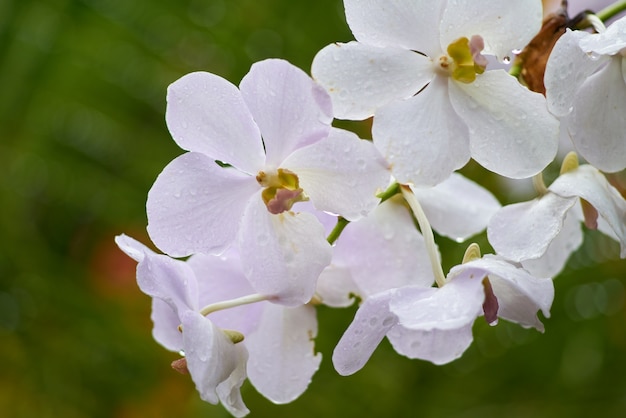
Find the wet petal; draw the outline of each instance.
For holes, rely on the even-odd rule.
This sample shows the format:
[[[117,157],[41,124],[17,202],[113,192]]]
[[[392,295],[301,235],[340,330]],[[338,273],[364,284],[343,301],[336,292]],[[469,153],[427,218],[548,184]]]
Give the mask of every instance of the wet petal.
[[[496,198],[486,189],[457,173],[453,173],[450,177],[432,188],[412,188],[434,230],[439,234],[461,242],[485,229],[490,219],[501,207]]]
[[[328,135],[332,118],[332,105],[327,93],[319,86],[303,71],[284,60],[270,59],[253,64],[249,72],[242,80],[240,84],[241,93],[261,132],[267,156],[266,164],[278,167],[283,159],[296,149],[318,141]],[[244,150],[248,150],[242,147],[240,151]]]
[[[347,22],[358,41],[369,45],[381,47],[399,47],[410,50],[419,51],[433,57],[440,51],[438,22],[440,21],[444,2],[428,0],[403,0],[391,2],[387,0],[371,0],[366,2],[358,0],[345,0],[344,3]]]
[[[248,360],[248,353],[244,344],[238,344],[234,347],[236,359],[236,367],[230,375],[228,379],[219,384],[216,389],[220,401],[228,412],[235,417],[241,417],[246,416],[250,411],[243,402],[240,389],[247,377],[246,371],[246,367]]]
[[[183,348],[183,341],[182,334],[178,328],[181,322],[177,313],[169,304],[158,298],[152,298],[152,306],[151,317],[153,324],[152,336],[160,344],[167,349],[174,352],[180,352]]]
[[[321,361],[321,354],[316,354],[313,340],[317,334],[317,324],[315,308],[305,305],[294,308],[287,308],[265,302],[259,328],[245,339],[250,355],[248,366],[248,372],[250,381],[261,394],[273,402],[280,404],[291,402],[299,397],[307,388]]]
[[[406,49],[377,47],[354,42],[344,44],[340,43],[327,45],[314,58],[311,71],[314,79],[328,91],[332,99],[334,116],[340,119],[362,120],[372,116],[378,108],[397,99],[410,97],[419,91],[433,76],[432,64],[429,58]]]
[[[238,240],[243,267],[246,276],[257,293],[276,297],[275,302],[289,306],[294,306],[306,303],[311,299],[315,291],[316,282],[323,269],[330,264],[332,250],[326,239],[324,228],[312,214],[287,212],[276,215],[270,214],[259,196],[255,196],[246,210]]]
[[[471,344],[473,340],[472,329],[471,323],[459,328],[447,330],[433,329],[429,331],[413,330],[403,327],[399,325],[394,327],[387,333],[387,337],[396,351],[400,354],[412,359],[420,359],[429,361],[437,365],[446,364],[460,357]]]
[[[401,183],[411,183],[422,186],[433,186],[448,178],[453,171],[465,165],[469,159],[468,132],[466,125],[451,105],[448,93],[447,81],[437,76],[422,92],[406,100],[397,101],[380,109],[375,116],[372,132],[375,145],[391,165],[394,177]]]
[[[623,17],[613,23],[603,32],[586,37],[580,41],[580,46],[583,51],[588,52],[592,52],[596,54],[609,55],[613,55],[619,53],[626,48],[626,17]]]
[[[346,307],[353,304],[355,300],[353,296],[359,294],[359,291],[351,276],[349,269],[345,267],[341,267],[330,264],[321,274],[317,282],[316,295],[320,297],[324,305],[334,307]]]
[[[377,206],[380,199],[375,196],[389,184],[390,175],[385,161],[370,141],[361,140],[357,135],[345,130],[333,129],[328,138],[296,151],[285,160],[281,167],[290,170],[298,175],[300,185],[318,210],[339,214],[350,221],[354,221],[364,216]]]
[[[496,55],[500,60],[509,55],[513,49],[523,49],[539,31],[542,25],[543,15],[542,1],[538,0],[520,0],[513,2],[502,0],[484,0],[479,2],[472,0],[448,0],[441,22],[441,46],[444,51],[449,44],[462,37],[471,38],[474,34],[482,37],[485,43],[484,53]]]
[[[397,324],[397,318],[389,310],[389,302],[394,292],[393,290],[377,294],[365,300],[358,310],[353,321],[343,335],[334,350],[332,359],[334,367],[339,374],[345,376],[353,374],[362,368],[367,362],[376,348],[391,328]]]
[[[545,253],[548,247],[561,231],[566,213],[576,202],[576,198],[565,198],[552,193],[548,193],[540,198],[530,201],[505,206],[492,217],[487,230],[489,241],[497,253],[513,261],[520,261],[539,258]]]
[[[626,107],[626,85],[622,73],[623,57],[617,57],[610,60],[608,65],[587,79],[578,92],[573,112],[568,119],[569,131],[576,149],[588,162],[597,168],[609,172],[615,172],[626,168],[626,142],[623,137],[626,130],[626,119],[623,114]]]
[[[498,174],[512,178],[523,178],[533,176],[545,168],[554,158],[557,152],[559,135],[559,123],[547,110],[544,97],[523,87],[516,79],[502,70],[491,70],[479,76],[475,82],[468,84],[450,81],[450,96],[453,106],[469,128],[471,156],[482,166]]]
[[[187,153],[173,160],[160,174],[149,192],[147,201],[148,231],[153,242],[163,251],[175,257],[186,256],[196,252],[217,253],[222,252],[234,241],[243,212],[251,196],[260,188],[254,177],[243,174],[232,168],[222,168],[209,158],[199,153]]]
[[[221,77],[206,72],[195,72],[184,76],[169,86],[167,96],[166,122],[173,138],[182,149],[202,153],[216,160],[231,164],[243,171],[254,174],[262,165],[265,159],[259,131],[237,87]]]

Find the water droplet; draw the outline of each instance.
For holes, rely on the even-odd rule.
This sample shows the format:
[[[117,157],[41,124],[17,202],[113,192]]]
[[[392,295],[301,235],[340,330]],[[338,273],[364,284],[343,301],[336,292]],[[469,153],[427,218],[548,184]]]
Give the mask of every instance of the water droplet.
[[[502,62],[505,64],[509,64],[511,62],[511,58],[509,56],[505,56],[504,58],[503,56]]]

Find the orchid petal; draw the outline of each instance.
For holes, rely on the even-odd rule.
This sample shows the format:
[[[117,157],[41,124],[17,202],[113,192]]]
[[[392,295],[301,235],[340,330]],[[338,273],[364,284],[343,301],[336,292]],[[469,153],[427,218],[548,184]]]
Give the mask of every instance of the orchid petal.
[[[196,252],[215,253],[223,252],[234,240],[244,210],[250,197],[260,188],[254,177],[243,174],[232,168],[223,168],[201,153],[186,153],[173,160],[160,174],[149,192],[147,203],[148,231],[152,240],[163,251],[175,257],[186,256]]]
[[[417,95],[406,100],[397,101],[382,108],[377,112],[372,129],[373,140],[376,146],[391,165],[394,177],[401,183],[411,183],[422,186],[433,186],[448,178],[453,171],[465,165],[470,158],[468,141],[469,135],[467,127],[451,105],[446,80],[436,76],[429,85]]]
[[[543,18],[542,2],[538,0],[518,0],[514,2],[506,0],[483,0],[479,2],[472,0],[449,0],[444,11],[441,21],[441,47],[445,51],[449,45],[461,37],[471,38],[474,34],[483,37],[485,45],[484,53],[496,55],[500,60],[509,55],[512,50],[524,48],[540,30]]]
[[[159,254],[146,254],[144,260],[137,266],[137,282],[142,292],[154,298],[160,299],[168,304],[180,316],[182,312],[190,309],[194,310],[198,308],[198,289],[197,280],[193,271],[187,263]]]
[[[254,173],[261,167],[265,159],[259,131],[237,87],[221,77],[206,72],[195,72],[184,76],[169,86],[167,96],[166,122],[173,138],[182,149],[202,153],[215,160],[230,164],[245,172]]]
[[[213,404],[217,404],[219,400],[217,389],[218,385],[227,380],[238,367],[243,357],[239,350],[245,350],[243,344],[236,348],[230,339],[216,326],[208,319],[195,311],[187,311],[182,315],[183,337],[187,366],[191,376],[202,399]]]
[[[154,339],[160,344],[168,350],[175,352],[180,352],[183,348],[183,341],[182,334],[178,328],[181,322],[177,313],[167,302],[157,298],[152,298],[152,306],[151,317],[153,324],[152,334]]]
[[[472,322],[466,325],[456,329],[447,330],[433,329],[429,331],[413,330],[403,327],[399,325],[394,327],[387,333],[387,337],[391,343],[396,352],[412,359],[420,359],[429,361],[437,365],[441,365],[446,364],[460,357],[471,344],[473,340],[472,329]]]
[[[427,84],[433,76],[432,63],[429,58],[409,50],[387,47],[383,48],[353,42],[330,44],[317,53],[313,61],[312,70],[313,78],[325,88],[332,98],[334,116],[340,119],[363,120],[373,115],[376,109],[397,99],[411,97]]]
[[[610,185],[604,176],[596,169],[590,165],[583,165],[574,170],[563,174],[553,182],[549,189],[553,192],[564,197],[572,197],[577,196],[582,198],[589,202],[598,212],[601,217],[608,223],[615,233],[619,240],[621,248],[621,257],[626,259],[626,202],[617,189]]]
[[[294,308],[287,308],[265,302],[264,308],[258,329],[246,338],[246,345],[250,354],[248,365],[248,372],[250,381],[261,394],[273,402],[280,404],[291,402],[297,398],[306,390],[314,373],[318,370],[321,360],[321,354],[315,354],[313,338],[317,335],[317,324],[315,308],[305,305]]]
[[[606,57],[592,57],[579,47],[581,40],[592,35],[583,31],[572,31],[568,29],[566,33],[561,36],[554,46],[546,65],[544,80],[548,109],[555,115],[561,117],[570,113],[573,109],[576,93],[590,75],[594,72],[610,58]]]
[[[431,286],[434,280],[424,240],[415,227],[409,210],[394,198],[380,204],[368,217],[347,226],[335,246],[334,262],[349,269],[353,279],[360,290],[356,293],[365,298],[369,296],[389,289],[412,285]]]
[[[128,236],[124,234],[121,234],[115,237],[115,242],[122,251],[137,262],[141,262],[144,258],[146,253],[150,253],[154,254],[155,253],[146,246],[133,238]]]
[[[399,47],[410,50],[422,52],[432,57],[440,51],[438,22],[441,20],[443,1],[427,1],[401,0],[391,2],[387,0],[371,0],[367,1],[355,0],[344,0],[346,18],[352,32],[357,40],[362,43],[380,47]]]
[[[249,72],[242,80],[240,84],[241,93],[261,132],[267,156],[266,165],[279,166],[283,159],[295,150],[318,141],[328,135],[332,118],[332,105],[327,93],[319,86],[303,71],[284,60],[271,59],[253,64]],[[238,150],[243,154],[249,152],[243,147]]]
[[[347,267],[331,265],[324,269],[317,282],[316,295],[321,298],[323,304],[327,306],[336,307],[347,307],[353,304],[355,299],[353,295],[359,294],[359,291],[351,276],[350,271]]]
[[[376,348],[391,328],[397,324],[397,318],[389,310],[389,302],[395,290],[391,290],[374,295],[365,300],[358,310],[353,321],[343,335],[334,350],[332,359],[334,367],[339,374],[345,376],[353,374],[362,368],[367,362]]]
[[[311,299],[315,291],[316,282],[323,269],[330,264],[332,250],[324,235],[324,229],[314,216],[308,213],[285,212],[277,215],[270,214],[259,196],[252,199],[245,213],[238,240],[242,263],[246,276],[257,293],[275,297],[274,302],[289,306],[294,306],[306,303]]]
[[[457,173],[453,173],[450,177],[432,188],[412,188],[424,211],[433,229],[439,234],[461,242],[485,229],[491,218],[501,207],[496,198],[486,189]]]
[[[450,97],[453,106],[469,128],[471,155],[482,166],[501,175],[512,178],[523,178],[532,176],[540,172],[554,159],[558,147],[559,123],[547,110],[544,97],[523,87],[516,79],[502,70],[492,70],[480,75],[474,82],[467,84],[450,80]]]
[[[583,51],[604,55],[614,55],[619,53],[626,48],[626,17],[622,17],[611,24],[604,32],[590,35],[580,41],[580,46]]]
[[[472,324],[477,317],[482,313],[482,305],[485,297],[482,282],[482,277],[473,277],[469,272],[465,276],[456,278],[447,283],[442,288],[426,288],[414,286],[408,286],[397,290],[390,303],[390,311],[398,317],[400,325],[408,329],[420,331],[445,330],[457,330]]]
[[[296,151],[285,160],[281,167],[297,173],[300,185],[318,210],[339,214],[350,221],[354,221],[364,216],[377,206],[380,199],[375,196],[389,184],[390,176],[385,161],[370,141],[361,140],[357,135],[351,132],[333,128],[328,138]]]
[[[219,400],[228,412],[235,417],[244,417],[250,412],[243,401],[240,389],[247,377],[246,368],[248,361],[248,353],[246,347],[242,344],[237,344],[234,348],[236,359],[235,357],[236,366],[228,379],[218,384],[216,390]]]
[[[615,172],[626,168],[626,142],[623,137],[626,130],[626,119],[623,112],[626,107],[626,86],[622,72],[622,57],[617,57],[610,60],[608,65],[587,79],[576,94],[576,103],[573,111],[568,119],[570,135],[577,150],[588,162],[599,169],[609,172]]]
[[[498,254],[516,262],[538,258],[545,254],[549,246],[562,229],[565,216],[567,212],[576,202],[576,198],[564,198],[552,193],[548,193],[540,198],[530,201],[505,206],[492,217],[487,230],[489,241]]]
[[[573,213],[578,204],[566,213],[561,230],[559,232],[550,243],[545,252],[541,257],[534,259],[522,260],[523,267],[530,272],[533,276],[543,278],[552,278],[558,275],[563,269],[571,254],[578,249],[583,242],[583,234],[580,219]]]

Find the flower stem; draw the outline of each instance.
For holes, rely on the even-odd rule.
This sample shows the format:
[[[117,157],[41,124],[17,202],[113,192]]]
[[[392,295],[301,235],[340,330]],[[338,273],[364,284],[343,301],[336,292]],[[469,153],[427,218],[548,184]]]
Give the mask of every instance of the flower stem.
[[[597,17],[604,22],[613,17],[619,13],[626,10],[626,0],[620,0],[596,13]]]
[[[387,200],[397,194],[400,193],[400,186],[398,183],[394,183],[386,189],[384,192],[377,194],[377,197],[381,199],[381,203]]]
[[[351,222],[342,217],[338,217],[337,222],[335,226],[328,236],[327,240],[329,244],[333,245],[335,242],[339,237],[344,229],[344,228]]]
[[[235,307],[258,302],[265,301],[270,299],[272,297],[258,294],[253,294],[233,299],[210,304],[201,309],[200,312],[201,315],[206,316],[214,312]]]
[[[440,288],[447,282],[439,260],[439,256],[432,229],[423,210],[416,197],[408,185],[399,185],[403,196],[409,205],[419,225],[428,253],[431,264],[431,267],[437,284]]]

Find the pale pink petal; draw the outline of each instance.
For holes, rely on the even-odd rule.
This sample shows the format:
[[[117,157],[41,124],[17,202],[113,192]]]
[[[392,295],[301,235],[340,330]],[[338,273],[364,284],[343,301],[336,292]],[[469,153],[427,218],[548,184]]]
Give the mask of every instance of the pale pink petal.
[[[583,51],[604,55],[614,55],[619,53],[626,48],[626,17],[622,17],[610,25],[604,32],[591,35],[580,41],[580,46]]]
[[[396,48],[371,46],[356,42],[331,44],[322,49],[314,58],[311,71],[314,79],[323,86],[332,98],[334,117],[341,119],[361,120],[372,116],[378,108],[397,99],[411,97],[427,84],[434,75],[431,59],[412,51]]]
[[[587,79],[578,92],[574,109],[568,119],[569,131],[576,149],[589,163],[601,170],[609,172],[615,172],[626,168],[626,141],[623,136],[626,131],[626,119],[624,109],[626,109],[626,85],[622,72],[622,57],[616,57],[611,59],[608,65]]]
[[[315,308],[305,305],[294,308],[286,308],[272,303],[265,303],[258,329],[246,337],[246,345],[249,351],[248,372],[250,381],[261,394],[273,402],[279,404],[291,402],[300,396],[307,388],[321,361],[321,354],[316,354],[313,340],[317,334],[317,324]]]
[[[468,129],[451,104],[446,80],[436,76],[429,85],[417,95],[406,100],[398,101],[379,109],[374,120],[372,133],[375,145],[391,165],[394,177],[401,183],[411,183],[422,186],[434,186],[449,177],[452,172],[464,166],[469,159]]]
[[[253,64],[249,72],[242,80],[240,84],[241,93],[253,117],[261,132],[267,156],[266,164],[277,167],[285,157],[298,148],[314,143],[327,136],[333,116],[331,102],[326,92],[319,86],[303,71],[284,60],[270,59]],[[245,154],[249,151],[243,146],[238,152]]]
[[[308,302],[314,294],[317,280],[323,269],[330,264],[332,250],[325,237],[324,229],[314,216],[308,213],[285,212],[277,215],[270,214],[258,194],[251,201],[245,213],[238,239],[243,268],[246,276],[257,293],[275,297],[274,302],[289,306],[297,306]]]
[[[433,229],[439,234],[461,242],[485,229],[491,218],[501,207],[496,198],[485,188],[457,173],[453,173],[450,177],[432,188],[412,188],[424,211]]]
[[[353,296],[359,294],[358,286],[354,283],[348,267],[331,265],[324,269],[317,282],[316,295],[321,298],[323,304],[327,306],[336,307],[347,307],[353,304],[355,300]]]
[[[260,187],[255,178],[244,174],[232,168],[223,168],[201,153],[188,153],[180,156],[166,166],[155,182],[148,194],[147,207],[148,231],[153,242],[163,251],[174,257],[186,256],[196,252],[217,253],[223,252],[234,240],[248,200]]]
[[[523,267],[530,272],[533,276],[543,278],[552,278],[556,276],[563,270],[570,255],[582,245],[583,241],[583,234],[581,226],[581,220],[573,213],[576,206],[566,213],[562,228],[546,249],[545,253],[539,258],[522,261]]]
[[[219,384],[216,389],[217,394],[221,403],[229,413],[235,417],[241,417],[245,416],[250,412],[242,400],[240,389],[247,377],[246,370],[246,366],[248,362],[248,353],[244,344],[238,344],[234,347],[236,359],[236,367],[230,375],[228,379]]]
[[[358,42],[380,47],[399,47],[424,53],[430,56],[436,55],[439,51],[439,27],[438,23],[441,19],[442,9],[445,2],[438,0],[398,0],[394,1],[382,0],[345,0],[344,3],[347,22]]]
[[[390,329],[397,324],[397,318],[389,310],[389,302],[395,290],[390,290],[373,296],[365,300],[359,308],[354,319],[339,341],[333,352],[333,364],[336,370],[340,375],[347,376],[355,373],[365,365],[378,345]]]
[[[169,86],[167,96],[166,121],[171,134],[178,145],[185,150],[203,153],[212,159],[228,163],[250,174],[255,173],[262,165],[265,159],[259,131],[237,87],[221,77],[206,72],[195,72],[184,76]]]
[[[590,75],[609,59],[606,57],[592,57],[581,49],[579,45],[581,40],[592,35],[583,31],[568,31],[558,39],[551,53],[546,66],[544,77],[544,82],[546,89],[546,96],[548,108],[554,115],[561,117],[570,113],[573,109],[576,93]]]
[[[443,50],[447,50],[448,45],[462,37],[470,38],[475,35],[479,35],[484,39],[485,45],[484,53],[496,55],[500,60],[509,55],[512,50],[524,48],[538,32],[542,26],[543,14],[542,2],[538,0],[483,0],[479,1],[471,0],[448,0],[441,22],[441,46]]]
[[[133,238],[128,236],[124,234],[121,234],[115,237],[115,242],[122,251],[137,262],[141,262],[144,258],[146,253],[155,253],[143,244]]]
[[[565,173],[555,180],[550,187],[551,191],[564,197],[580,197],[586,200],[597,210],[599,214],[610,226],[619,240],[621,248],[621,257],[626,259],[626,201],[614,187],[610,185],[604,176],[596,169],[590,165],[581,165],[578,169]]]
[[[544,327],[537,317],[536,312],[540,309],[546,318],[550,316],[550,309],[554,296],[554,287],[551,279],[538,279],[519,266],[496,256],[486,255],[481,258],[453,268],[450,272],[449,278],[458,273],[466,275],[468,271],[482,272],[489,275],[489,280],[499,305],[498,312],[499,317],[519,324],[527,328],[532,326],[543,333]]]
[[[286,159],[281,166],[297,174],[301,187],[318,210],[335,213],[353,222],[364,216],[377,206],[380,199],[375,196],[389,185],[390,175],[385,161],[370,141],[362,140],[352,132],[333,128],[329,137],[309,146],[297,150]]]
[[[182,315],[183,337],[187,367],[199,393],[202,399],[213,404],[217,404],[219,400],[217,389],[218,385],[227,380],[239,367],[244,357],[240,351],[246,348],[242,345],[236,347],[226,335],[208,319],[194,311],[187,311]]]
[[[482,305],[485,297],[483,288],[482,280],[486,273],[481,276],[482,272],[475,273],[468,271],[463,275],[453,279],[440,288],[426,288],[414,286],[410,286],[398,289],[390,303],[390,311],[398,317],[400,325],[408,329],[421,331],[444,330],[457,330],[472,324],[476,318],[482,314]]]
[[[177,313],[167,302],[157,298],[152,298],[152,306],[151,317],[153,324],[152,334],[154,339],[160,344],[167,349],[174,352],[180,352],[183,348],[183,341],[182,334],[179,329],[181,322]]]
[[[472,329],[471,323],[459,328],[447,330],[433,329],[429,331],[413,330],[398,325],[394,327],[387,333],[387,337],[395,350],[400,354],[412,359],[420,359],[429,361],[437,365],[446,364],[460,357],[471,344],[473,340]]]
[[[490,243],[497,253],[513,261],[521,261],[538,258],[545,254],[549,246],[562,229],[565,216],[568,211],[576,202],[576,198],[565,198],[552,193],[548,193],[541,197],[531,201],[513,204],[505,206],[492,217],[487,230],[488,238]]]
[[[450,79],[450,96],[453,107],[469,127],[471,156],[482,166],[498,174],[512,178],[523,178],[532,176],[542,171],[554,158],[557,152],[559,135],[559,124],[556,118],[547,111],[545,99],[541,94],[533,92],[522,86],[518,81],[503,70],[492,70],[478,76],[472,84],[461,83]]]
[[[352,279],[359,289],[356,293],[363,298],[390,289],[411,285],[431,286],[434,280],[427,251],[422,237],[415,227],[411,215],[404,205],[395,199],[390,199],[379,205],[368,217],[347,226],[335,245],[333,262],[350,270]]]

